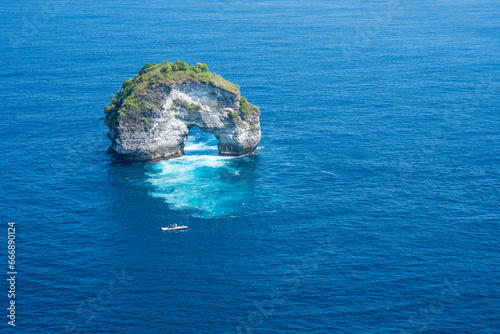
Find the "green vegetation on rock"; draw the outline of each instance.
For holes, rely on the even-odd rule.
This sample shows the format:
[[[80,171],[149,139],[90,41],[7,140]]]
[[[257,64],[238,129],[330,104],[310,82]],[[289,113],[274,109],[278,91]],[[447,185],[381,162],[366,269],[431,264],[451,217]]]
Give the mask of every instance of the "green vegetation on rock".
[[[112,96],[112,100],[110,105],[105,106],[104,111],[106,115],[105,120],[106,125],[111,128],[117,127],[120,120],[125,119],[131,122],[147,124],[148,119],[147,115],[152,111],[154,98],[149,102],[148,89],[155,87],[160,87],[165,93],[170,94],[173,86],[178,83],[203,83],[210,84],[238,95],[240,94],[240,87],[229,82],[224,79],[219,75],[209,72],[207,65],[202,63],[190,66],[184,62],[179,60],[173,63],[166,61],[159,64],[146,64],[134,78],[127,79],[123,84],[121,89],[116,96]],[[251,106],[246,107],[246,105],[242,108],[240,103],[240,110],[245,113],[251,110]],[[195,105],[190,108],[200,108],[202,107],[198,105]],[[189,109],[190,111],[200,109]]]
[[[242,96],[240,100],[240,102],[239,111],[244,114],[248,116],[252,116],[253,114],[253,109],[244,96]]]
[[[239,117],[241,116],[236,115],[236,113],[232,111],[230,111],[227,113],[228,117],[232,119],[234,123],[238,124],[242,122],[241,118]]]
[[[208,68],[207,64],[198,63],[195,65],[193,65],[189,68],[192,70],[197,73],[204,72],[208,72]]]
[[[176,105],[181,106],[188,110],[191,114],[192,113],[201,109],[203,107],[199,104],[195,104],[185,100],[181,99],[177,99],[173,102],[175,106]]]
[[[189,69],[189,65],[181,60],[177,60],[171,67],[173,71],[188,71]]]
[[[248,119],[252,121],[256,120],[260,114],[260,110],[256,107],[250,104],[245,97],[241,96],[240,100],[239,109],[238,111],[239,115],[244,115],[244,119]]]

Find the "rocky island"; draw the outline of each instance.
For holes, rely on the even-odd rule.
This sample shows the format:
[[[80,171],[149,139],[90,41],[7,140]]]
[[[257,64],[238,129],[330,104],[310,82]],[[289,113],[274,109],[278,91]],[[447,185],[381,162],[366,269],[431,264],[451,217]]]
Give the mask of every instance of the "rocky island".
[[[184,152],[184,143],[191,128],[197,126],[203,131],[212,133],[219,140],[218,149],[221,156],[239,156],[253,153],[260,141],[261,135],[259,118],[260,109],[251,104],[241,95],[239,87],[225,80],[219,75],[209,72],[206,64],[199,63],[191,66],[180,60],[173,63],[166,61],[159,64],[146,64],[135,77],[125,81],[121,89],[116,96],[111,96],[113,102],[105,107],[105,123],[109,127],[108,136],[112,143],[109,150],[122,159],[128,161],[154,161],[182,156]]]

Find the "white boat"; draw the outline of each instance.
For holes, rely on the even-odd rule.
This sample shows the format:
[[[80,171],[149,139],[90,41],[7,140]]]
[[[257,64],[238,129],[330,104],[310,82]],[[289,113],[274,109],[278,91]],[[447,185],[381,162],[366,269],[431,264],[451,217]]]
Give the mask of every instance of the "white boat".
[[[162,230],[166,231],[173,230],[181,230],[186,229],[189,227],[184,225],[178,226],[177,224],[173,224],[167,227],[162,227]]]

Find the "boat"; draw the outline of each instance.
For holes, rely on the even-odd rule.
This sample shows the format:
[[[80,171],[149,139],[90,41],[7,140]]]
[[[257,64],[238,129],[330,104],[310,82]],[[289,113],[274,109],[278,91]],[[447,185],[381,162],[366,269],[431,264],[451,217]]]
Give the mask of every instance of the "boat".
[[[178,226],[177,224],[173,224],[167,227],[162,227],[162,230],[166,231],[175,230],[183,230],[188,228],[189,227],[184,225]]]

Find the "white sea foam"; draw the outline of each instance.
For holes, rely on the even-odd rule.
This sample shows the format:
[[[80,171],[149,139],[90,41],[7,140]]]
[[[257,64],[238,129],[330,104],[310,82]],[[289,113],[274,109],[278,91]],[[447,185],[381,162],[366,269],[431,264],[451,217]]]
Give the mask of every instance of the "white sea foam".
[[[171,209],[182,210],[196,210],[195,216],[206,217],[222,216],[235,212],[240,209],[248,193],[249,183],[238,175],[242,172],[234,165],[235,158],[212,155],[188,155],[192,152],[205,152],[218,147],[213,145],[213,138],[200,142],[193,141],[207,139],[200,135],[190,136],[190,141],[186,142],[185,151],[187,155],[173,159],[151,164],[147,182],[153,187],[150,192],[151,196],[164,199]]]
[[[217,145],[212,146],[212,145],[205,143],[200,143],[190,142],[186,141],[184,150],[186,151],[184,152],[197,151],[202,151],[211,150],[215,151],[218,149]]]

